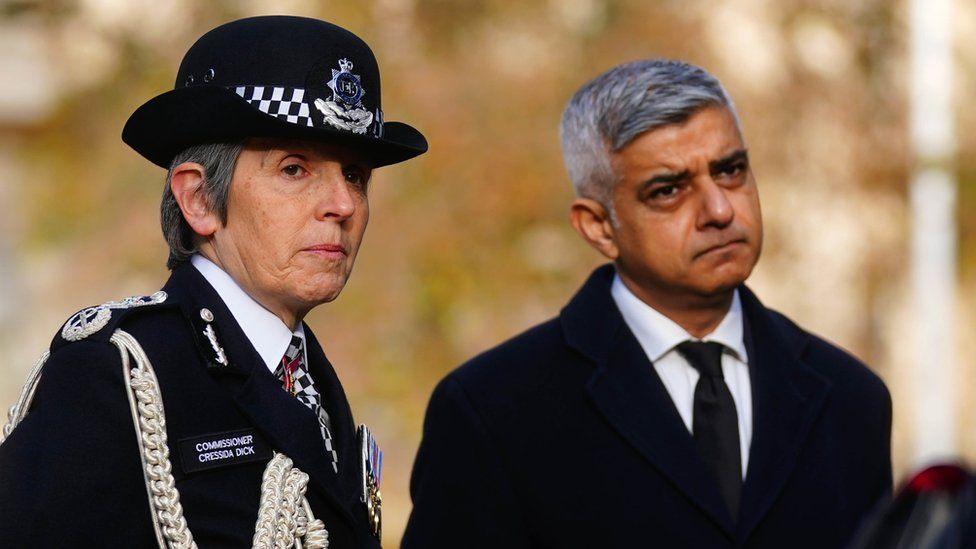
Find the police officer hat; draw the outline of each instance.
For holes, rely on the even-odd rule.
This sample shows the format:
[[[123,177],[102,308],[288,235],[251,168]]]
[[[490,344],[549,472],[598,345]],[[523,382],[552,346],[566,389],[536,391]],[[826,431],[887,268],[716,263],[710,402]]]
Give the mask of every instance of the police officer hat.
[[[427,141],[419,131],[405,123],[384,121],[380,96],[380,77],[376,59],[367,44],[349,31],[318,19],[288,16],[263,16],[237,20],[218,27],[201,36],[184,56],[173,89],[146,102],[131,115],[123,128],[122,140],[153,163],[166,168],[180,151],[193,145],[258,137],[286,138],[345,144],[363,153],[370,166],[377,167],[406,160],[427,151]]]

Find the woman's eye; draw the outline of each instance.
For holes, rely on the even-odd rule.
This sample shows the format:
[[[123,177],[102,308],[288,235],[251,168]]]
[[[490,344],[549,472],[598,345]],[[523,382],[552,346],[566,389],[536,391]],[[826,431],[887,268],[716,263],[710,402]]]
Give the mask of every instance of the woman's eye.
[[[361,187],[365,184],[366,180],[365,176],[360,172],[356,170],[345,170],[344,175],[345,179],[350,183],[358,187]]]
[[[282,173],[289,177],[300,177],[305,173],[305,169],[301,166],[297,164],[292,164],[282,168]]]

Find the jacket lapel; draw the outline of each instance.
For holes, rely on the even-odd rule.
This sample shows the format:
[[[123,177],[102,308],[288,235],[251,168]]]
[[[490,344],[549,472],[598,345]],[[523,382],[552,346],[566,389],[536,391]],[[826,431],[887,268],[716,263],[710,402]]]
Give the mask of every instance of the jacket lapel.
[[[346,498],[323,447],[317,420],[301,402],[287,394],[254,348],[216,292],[199,272],[189,264],[175,270],[166,289],[183,293],[188,299],[180,299],[184,312],[195,326],[199,325],[200,309],[206,307],[214,314],[213,323],[218,341],[225,351],[228,361],[226,366],[211,363],[209,368],[219,383],[231,393],[240,410],[276,450],[290,458],[299,469],[308,474],[312,485],[350,522],[355,522],[346,504]]]
[[[358,443],[354,421],[349,404],[336,373],[311,330],[305,325],[305,330],[310,371],[322,396],[324,406],[330,415],[331,431],[339,458],[339,473],[342,485],[350,506],[355,506],[360,500],[361,475]]]
[[[732,539],[734,532],[733,522],[705,465],[699,457],[693,441],[663,384],[634,336],[624,322],[611,297],[609,290],[614,272],[613,267],[608,265],[597,270],[561,314],[561,321],[568,344],[578,350],[597,365],[586,389],[594,405],[620,435]]]
[[[808,337],[793,330],[785,331],[784,320],[773,316],[745,286],[739,286],[746,325],[746,344],[749,355],[753,400],[753,432],[747,476],[743,491],[740,519],[737,530],[737,539],[745,540],[769,510],[794,469],[802,446],[815,420],[819,414],[830,387],[830,382],[799,359]]]
[[[285,392],[263,362],[258,358],[250,375],[234,398],[241,410],[268,439],[272,446],[293,460],[294,465],[309,475],[312,485],[329,500],[352,522],[353,518],[348,510],[346,492],[342,488],[324,448],[317,420],[302,403]]]

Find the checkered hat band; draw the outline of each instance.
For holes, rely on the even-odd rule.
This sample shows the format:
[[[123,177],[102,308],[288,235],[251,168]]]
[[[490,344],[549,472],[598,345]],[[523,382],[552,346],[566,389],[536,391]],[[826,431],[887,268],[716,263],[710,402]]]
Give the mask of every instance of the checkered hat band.
[[[309,106],[304,100],[306,91],[302,88],[245,85],[232,87],[235,93],[263,112],[294,124],[309,127],[313,127]]]

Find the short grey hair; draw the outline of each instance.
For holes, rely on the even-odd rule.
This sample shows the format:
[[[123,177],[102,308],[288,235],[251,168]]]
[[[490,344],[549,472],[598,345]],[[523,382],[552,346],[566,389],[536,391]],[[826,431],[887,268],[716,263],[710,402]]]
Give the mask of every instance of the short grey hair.
[[[663,126],[683,122],[698,110],[710,106],[726,106],[738,121],[732,101],[718,80],[702,68],[681,61],[653,59],[636,61],[616,66],[593,79],[580,88],[570,100],[562,115],[560,131],[564,162],[577,195],[598,201],[610,211],[611,219],[615,220],[611,198],[612,191],[618,180],[611,164],[610,154],[620,150],[641,134]]]
[[[203,166],[204,170],[203,190],[208,208],[219,216],[221,223],[226,223],[228,199],[231,181],[237,160],[244,145],[244,141],[231,143],[212,143],[192,146],[177,154],[170,164],[160,208],[160,221],[163,234],[169,247],[167,266],[171,270],[188,261],[197,250],[197,241],[196,234],[186,221],[171,189],[172,176],[176,167],[185,162],[194,162]]]

